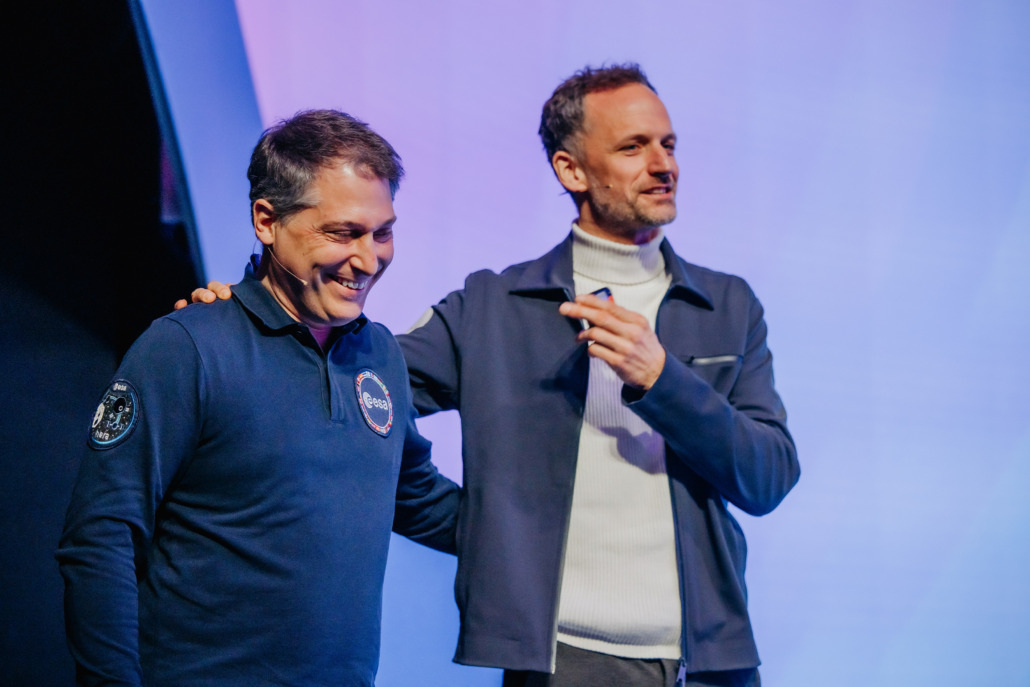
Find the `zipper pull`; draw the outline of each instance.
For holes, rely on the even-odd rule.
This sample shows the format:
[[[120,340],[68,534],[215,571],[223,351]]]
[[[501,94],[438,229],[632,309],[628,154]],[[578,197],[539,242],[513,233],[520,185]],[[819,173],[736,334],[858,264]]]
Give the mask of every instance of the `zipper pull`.
[[[675,687],[684,687],[686,683],[686,662],[682,657],[679,661],[679,665]]]

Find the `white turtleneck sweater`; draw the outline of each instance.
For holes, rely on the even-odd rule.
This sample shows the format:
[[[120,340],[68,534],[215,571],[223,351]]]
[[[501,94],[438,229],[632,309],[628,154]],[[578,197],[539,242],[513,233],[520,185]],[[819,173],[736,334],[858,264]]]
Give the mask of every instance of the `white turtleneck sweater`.
[[[583,426],[581,431],[570,522],[565,553],[559,605],[558,641],[580,648],[628,658],[680,658],[681,610],[671,497],[666,468],[663,438],[625,405],[621,399],[622,382],[606,362],[591,357]],[[616,304],[646,316],[653,330],[658,308],[671,282],[659,249],[662,233],[644,246],[618,244],[586,233],[573,224],[573,265],[576,294],[583,294],[608,286]]]

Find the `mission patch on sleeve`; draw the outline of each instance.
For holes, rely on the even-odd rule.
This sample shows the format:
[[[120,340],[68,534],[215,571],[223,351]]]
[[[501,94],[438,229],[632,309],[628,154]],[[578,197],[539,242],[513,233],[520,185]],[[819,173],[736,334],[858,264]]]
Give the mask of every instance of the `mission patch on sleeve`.
[[[90,430],[89,443],[96,449],[106,449],[115,446],[125,440],[133,430],[137,422],[140,410],[137,392],[131,384],[124,380],[116,380],[109,386],[95,412]]]

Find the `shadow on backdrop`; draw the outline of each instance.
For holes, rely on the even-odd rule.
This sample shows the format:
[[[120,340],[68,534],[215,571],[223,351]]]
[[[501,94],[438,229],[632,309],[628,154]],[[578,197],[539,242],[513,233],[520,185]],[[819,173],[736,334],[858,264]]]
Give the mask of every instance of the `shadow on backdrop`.
[[[53,558],[93,409],[124,351],[153,319],[169,311],[174,300],[188,292],[199,279],[178,207],[186,207],[161,136],[128,3],[66,2],[57,9],[48,3],[24,5],[19,20],[9,27],[5,162],[3,169],[5,240],[0,256],[0,376],[6,383],[0,407],[0,656],[1,685],[44,687],[73,685],[73,666],[65,645],[62,606],[63,585]]]

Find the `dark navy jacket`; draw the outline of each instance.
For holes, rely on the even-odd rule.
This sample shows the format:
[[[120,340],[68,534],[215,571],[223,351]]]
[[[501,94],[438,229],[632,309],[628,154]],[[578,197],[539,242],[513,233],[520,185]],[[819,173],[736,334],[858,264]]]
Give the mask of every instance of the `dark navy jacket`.
[[[80,685],[372,686],[378,660],[382,584],[391,528],[435,548],[453,552],[458,489],[429,463],[429,443],[415,431],[407,374],[399,348],[386,328],[360,318],[323,354],[308,329],[292,320],[257,280],[249,276],[234,289],[234,299],[202,308],[187,308],[155,321],[129,351],[115,376],[137,391],[136,425],[117,446],[86,449],[57,557],[66,583],[66,620]],[[366,402],[382,435],[365,420],[355,388],[359,373],[371,369],[390,394],[369,386],[377,398]],[[387,428],[391,403],[394,423]]]
[[[500,275],[485,271],[469,275],[464,288],[445,297],[426,324],[398,338],[408,363],[416,405],[422,414],[457,408],[461,415],[464,466],[463,491],[458,530],[459,563],[455,589],[462,624],[455,661],[467,664],[549,672],[556,635],[559,587],[587,383],[587,346],[575,342],[580,322],[559,315],[558,305],[573,295],[571,237],[541,258],[505,269]],[[630,407],[665,437],[680,570],[685,659],[688,672],[753,667],[759,663],[748,616],[744,578],[746,547],[741,529],[727,510],[726,501],[755,516],[772,511],[797,481],[800,471],[782,403],[775,390],[762,308],[745,281],[683,262],[666,241],[660,246],[673,282],[657,313],[657,333],[667,352],[667,362],[656,384],[644,395],[623,394]]]

